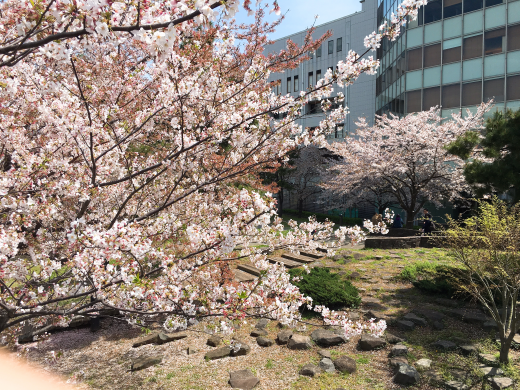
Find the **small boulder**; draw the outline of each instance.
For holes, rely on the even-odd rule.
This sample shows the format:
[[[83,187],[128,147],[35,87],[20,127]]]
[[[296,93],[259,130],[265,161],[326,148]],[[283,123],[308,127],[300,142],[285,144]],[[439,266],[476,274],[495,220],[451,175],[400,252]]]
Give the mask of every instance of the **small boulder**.
[[[198,352],[193,346],[188,346],[186,350],[187,355],[192,355]]]
[[[269,320],[265,318],[260,318],[262,319],[259,319],[255,326],[256,329],[263,329],[268,325],[269,321]]]
[[[331,358],[331,354],[330,351],[322,349],[318,351],[318,354],[323,358],[329,358],[329,359]]]
[[[397,356],[406,356],[408,353],[408,349],[405,345],[401,344],[396,344],[396,345],[392,347],[390,354],[390,355],[394,357]]]
[[[355,272],[355,271],[349,274],[348,279],[358,279],[362,276],[361,275],[359,272]]]
[[[433,328],[436,330],[443,330],[445,327],[443,323],[444,322],[438,321],[434,321],[433,324]]]
[[[504,374],[503,370],[497,367],[486,366],[485,364],[481,364],[483,365],[479,365],[479,369],[482,374],[486,377],[495,376],[501,376]]]
[[[351,374],[352,373],[356,372],[357,368],[357,365],[355,360],[347,356],[340,356],[339,358],[334,360],[333,362],[336,369],[337,370],[344,373],[346,372]]]
[[[335,368],[334,364],[330,358],[324,358],[320,360],[319,366],[322,370],[326,372],[331,373],[335,372]]]
[[[414,312],[415,312],[432,322],[438,321],[442,321],[445,317],[445,315],[439,312],[432,310],[428,309],[424,309],[418,308],[420,309],[415,309]]]
[[[273,345],[274,344],[274,340],[261,336],[256,339],[258,345],[262,347],[269,347]]]
[[[400,329],[407,330],[412,330],[415,328],[415,324],[413,322],[404,320],[400,320],[396,322],[396,324]]]
[[[450,341],[442,340],[438,340],[438,341],[432,344],[432,347],[442,352],[457,350],[457,345],[454,343]]]
[[[342,344],[346,342],[346,338],[333,332],[325,330],[319,329],[311,332],[311,339],[318,345],[324,347],[328,347]]]
[[[281,330],[277,335],[277,340],[278,344],[283,345],[287,344],[288,342],[291,338],[293,334],[292,331],[288,330]]]
[[[315,365],[311,363],[309,363],[305,365],[300,369],[299,374],[301,375],[313,377],[319,374],[320,372],[320,368]]]
[[[462,353],[463,354],[467,356],[473,355],[478,353],[478,348],[476,345],[472,344],[463,344],[459,346],[459,347]]]
[[[157,343],[159,335],[159,333],[155,333],[155,334],[150,335],[140,339],[132,344],[132,347],[135,348],[145,345],[150,344]]]
[[[468,390],[471,388],[463,382],[459,380],[449,380],[447,381],[442,381],[443,387],[449,390]]]
[[[248,368],[243,370],[233,371],[229,373],[230,377],[229,384],[234,388],[246,390],[250,390],[257,386],[260,381]]]
[[[431,368],[431,363],[433,362],[429,359],[422,358],[424,359],[419,359],[415,364],[416,368],[420,370],[427,370]]]
[[[513,386],[513,381],[511,378],[505,377],[494,377],[492,378],[488,378],[488,382],[489,382],[492,388],[498,390],[507,389]]]
[[[382,348],[386,345],[386,341],[385,339],[370,335],[366,334],[363,334],[360,339],[358,343],[358,348],[365,351],[369,351]]]
[[[420,378],[418,373],[416,369],[411,366],[407,364],[401,364],[398,368],[397,372],[393,380],[398,384],[407,385],[412,385],[418,382]]]
[[[386,341],[390,344],[396,344],[400,343],[404,341],[403,339],[399,337],[387,332],[385,335]]]
[[[402,318],[406,321],[410,321],[417,325],[422,326],[427,326],[427,321],[424,319],[412,313],[408,313]]]
[[[287,343],[287,347],[292,350],[303,350],[310,349],[312,346],[310,341],[310,337],[297,334],[293,334],[292,336]]]
[[[209,346],[214,347],[220,346],[219,345],[221,344],[222,340],[219,336],[215,335],[213,335],[209,338],[208,339],[206,344]]]
[[[176,333],[172,333],[168,334],[164,333],[159,333],[157,343],[159,345],[163,344],[182,339],[187,337],[187,333],[183,332],[180,332]]]
[[[131,371],[137,371],[142,370],[147,368],[161,363],[163,358],[160,354],[156,356],[148,357],[139,357],[133,360],[131,366]]]
[[[479,361],[489,366],[499,366],[499,362],[496,356],[492,354],[488,354],[480,353],[478,356]]]
[[[205,354],[205,359],[208,360],[214,360],[224,358],[230,356],[231,352],[231,348],[229,346],[226,346],[219,348],[209,351]]]
[[[251,350],[251,347],[240,339],[235,339],[234,337],[233,342],[234,340],[233,346],[231,349],[230,356],[234,357],[237,356],[244,356],[248,354]]]
[[[408,359],[403,356],[399,356],[389,359],[389,363],[391,367],[396,368],[400,365],[403,364],[408,364]]]
[[[268,335],[268,332],[266,330],[262,329],[254,329],[250,334],[251,337],[255,337],[266,336]]]

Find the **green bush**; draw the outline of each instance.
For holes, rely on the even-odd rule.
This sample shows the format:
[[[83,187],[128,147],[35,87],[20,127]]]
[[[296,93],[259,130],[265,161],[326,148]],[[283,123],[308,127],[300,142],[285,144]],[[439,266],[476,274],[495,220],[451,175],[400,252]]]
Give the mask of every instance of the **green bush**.
[[[333,309],[344,306],[355,307],[359,306],[361,300],[357,288],[348,281],[342,280],[337,273],[331,273],[329,269],[316,267],[311,269],[309,273],[301,269],[293,269],[289,270],[289,274],[293,277],[297,276],[301,279],[297,282],[293,282],[305,296],[312,297],[314,305],[323,305]]]
[[[302,214],[304,217],[315,216],[318,222],[324,222],[326,219],[337,224],[340,224],[341,218],[340,216],[321,213],[315,213],[303,211]],[[341,226],[353,226],[357,225],[362,226],[363,220],[362,218],[357,218],[343,217]],[[297,216],[299,211],[292,209],[284,209],[283,212],[285,214],[289,214]]]
[[[417,288],[430,293],[446,295],[452,296],[457,291],[456,286],[451,276],[455,268],[444,265],[423,261],[409,265],[404,268],[399,276],[399,278],[410,282]]]

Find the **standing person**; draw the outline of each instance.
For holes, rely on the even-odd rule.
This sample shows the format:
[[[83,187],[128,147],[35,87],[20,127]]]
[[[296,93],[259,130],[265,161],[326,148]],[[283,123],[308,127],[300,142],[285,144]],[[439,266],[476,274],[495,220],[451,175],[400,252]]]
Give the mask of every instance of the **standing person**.
[[[399,214],[397,214],[394,219],[392,226],[392,228],[402,228],[403,226],[403,222]]]
[[[433,224],[433,220],[432,216],[426,208],[423,211],[423,229],[424,233],[428,234],[432,232]]]

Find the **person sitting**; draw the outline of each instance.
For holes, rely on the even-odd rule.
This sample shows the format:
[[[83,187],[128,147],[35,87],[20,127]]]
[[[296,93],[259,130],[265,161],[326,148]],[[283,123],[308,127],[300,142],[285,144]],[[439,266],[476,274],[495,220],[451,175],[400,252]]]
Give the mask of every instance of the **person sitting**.
[[[382,215],[376,212],[372,218],[371,219],[372,224],[374,225],[378,225],[378,224],[383,222],[383,220]]]
[[[392,226],[392,228],[402,228],[403,226],[403,222],[399,214],[397,214],[394,219]]]
[[[426,234],[428,234],[432,232],[433,226],[433,220],[432,216],[426,208],[423,211],[423,232]]]

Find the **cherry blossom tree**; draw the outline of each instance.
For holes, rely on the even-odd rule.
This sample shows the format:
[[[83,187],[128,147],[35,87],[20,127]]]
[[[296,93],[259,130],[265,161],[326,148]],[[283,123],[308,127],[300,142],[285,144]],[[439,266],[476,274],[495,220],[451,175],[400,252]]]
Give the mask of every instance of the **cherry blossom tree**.
[[[349,138],[344,142],[333,143],[329,148],[344,159],[329,167],[329,176],[323,183],[323,187],[338,195],[348,194],[368,183],[380,183],[407,214],[406,227],[412,228],[414,218],[428,200],[439,206],[443,201],[459,197],[461,191],[468,189],[463,174],[464,160],[447,153],[446,146],[470,129],[480,129],[483,125],[483,114],[489,109],[490,103],[480,105],[475,115],[469,112],[463,118],[460,114],[453,114],[451,119],[441,119],[439,108],[434,107],[427,111],[411,114],[401,118],[393,115],[377,117],[375,125],[371,128],[363,118],[357,124],[357,138]]]
[[[262,22],[266,9],[258,1],[253,25],[239,26],[231,19],[240,7],[237,0],[134,1],[86,0],[10,0],[0,3],[0,204],[0,332],[11,340],[23,324],[33,324],[43,332],[51,325],[65,325],[78,315],[91,316],[106,308],[117,310],[134,324],[147,320],[161,321],[167,330],[182,329],[202,319],[214,319],[222,332],[232,329],[234,319],[265,316],[293,326],[299,319],[299,306],[313,303],[291,284],[283,265],[268,265],[265,251],[249,245],[252,241],[267,243],[270,251],[280,248],[296,251],[303,247],[313,249],[325,238],[362,240],[365,232],[358,227],[333,231],[331,223],[290,223],[294,229],[284,237],[272,194],[263,191],[257,172],[275,162],[300,144],[326,144],[325,137],[345,115],[345,108],[334,109],[311,135],[294,123],[309,100],[330,98],[335,85],[351,85],[362,72],[375,73],[379,61],[352,51],[312,89],[295,98],[273,95],[268,74],[297,66],[330,35],[312,41],[310,30],[301,48],[289,41],[285,51],[267,56],[259,54],[279,21],[270,25]],[[406,0],[390,23],[365,39],[366,52],[377,49],[382,39],[395,39],[409,14],[415,17],[424,0]],[[246,257],[264,272],[255,282],[239,283],[233,280],[232,267]],[[382,325],[355,324],[323,308],[319,308],[326,321],[344,326],[347,335],[365,329],[380,333]],[[271,119],[275,113],[285,114],[281,121]],[[242,6],[252,13],[250,1],[246,0]],[[366,224],[367,230],[382,229]]]

